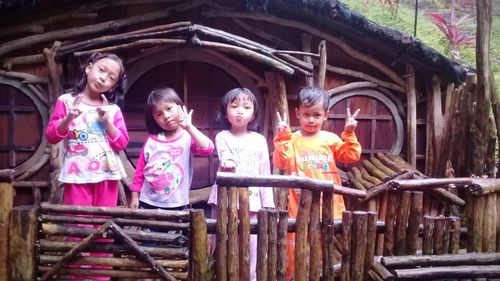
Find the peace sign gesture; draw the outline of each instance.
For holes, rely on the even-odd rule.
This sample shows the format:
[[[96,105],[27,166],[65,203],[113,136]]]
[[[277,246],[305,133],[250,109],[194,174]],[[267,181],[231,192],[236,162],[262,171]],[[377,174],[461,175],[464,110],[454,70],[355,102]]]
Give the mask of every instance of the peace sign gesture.
[[[360,111],[359,107],[355,112],[355,113],[351,115],[350,110],[350,108],[347,108],[346,119],[344,130],[345,131],[349,132],[353,132],[357,126],[358,122],[358,121],[354,119],[357,117]]]
[[[67,116],[68,120],[69,121],[73,120],[81,114],[81,110],[79,109],[79,105],[83,97],[83,95],[82,94],[78,94],[75,98],[70,108],[69,108]]]
[[[110,115],[108,112],[109,106],[108,108],[109,103],[107,99],[104,94],[101,94],[101,99],[102,97],[103,102],[102,106],[97,107],[96,111],[97,111],[98,114],[100,119],[107,123],[111,122]]]
[[[283,119],[278,111],[277,113],[276,111],[277,117],[277,133],[281,133],[285,131],[289,127],[288,125],[286,112],[284,113],[283,114]]]

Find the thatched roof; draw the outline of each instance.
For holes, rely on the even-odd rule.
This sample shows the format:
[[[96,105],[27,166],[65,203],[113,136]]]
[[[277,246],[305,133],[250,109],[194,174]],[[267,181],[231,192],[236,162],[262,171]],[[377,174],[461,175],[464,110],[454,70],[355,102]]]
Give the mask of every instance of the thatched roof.
[[[280,17],[296,20],[309,24],[331,34],[351,39],[353,35],[358,36],[357,40],[370,40],[384,46],[383,50],[389,50],[394,62],[401,61],[419,65],[429,69],[446,80],[461,84],[465,79],[466,73],[472,70],[449,59],[432,48],[424,44],[416,38],[396,30],[379,25],[370,21],[360,14],[349,9],[345,4],[335,0],[214,0],[214,2],[233,7],[245,12],[258,11],[273,14]],[[36,11],[54,9],[63,9],[66,4],[83,3],[88,4],[96,1],[56,0],[1,0],[0,5],[0,25],[10,23]],[[353,29],[360,31],[355,35],[351,34]]]

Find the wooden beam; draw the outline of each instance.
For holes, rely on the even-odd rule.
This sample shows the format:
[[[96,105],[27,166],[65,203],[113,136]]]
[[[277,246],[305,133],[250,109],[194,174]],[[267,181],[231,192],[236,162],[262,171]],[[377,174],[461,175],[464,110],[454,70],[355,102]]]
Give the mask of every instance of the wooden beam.
[[[311,53],[312,50],[311,45],[312,38],[311,34],[307,33],[301,33],[301,40],[302,50],[307,53]],[[306,76],[305,78],[305,82],[307,86],[313,86],[314,84],[314,80],[312,75],[310,76]],[[308,63],[312,64],[312,58],[309,56],[304,56],[304,61]]]
[[[416,167],[417,149],[417,127],[416,123],[417,107],[416,93],[415,76],[415,72],[413,66],[406,64],[406,79],[405,83],[407,92],[407,162],[414,167]]]

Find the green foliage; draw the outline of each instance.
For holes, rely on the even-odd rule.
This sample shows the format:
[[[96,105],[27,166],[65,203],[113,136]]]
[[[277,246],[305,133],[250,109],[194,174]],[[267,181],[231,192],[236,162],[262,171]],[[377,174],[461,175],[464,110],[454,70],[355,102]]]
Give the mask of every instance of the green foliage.
[[[370,20],[378,24],[398,30],[413,36],[414,20],[414,6],[409,6],[404,4],[400,4],[396,13],[391,12],[386,6],[375,0],[343,0],[344,3],[354,10],[362,14]],[[451,58],[450,48],[448,42],[442,32],[435,26],[425,10],[420,9],[417,18],[417,38],[434,49],[448,57]],[[500,16],[494,16],[492,22],[492,30],[490,46],[492,68],[494,72],[497,87],[500,91]],[[460,46],[460,58],[459,63],[470,65],[475,67],[475,48],[470,46]],[[444,4],[444,1],[429,1],[431,4],[429,8],[433,10],[445,10],[450,8]],[[468,27],[468,31],[475,33],[475,24]],[[368,1],[367,9],[363,12],[363,4]],[[476,15],[470,15],[472,18]]]

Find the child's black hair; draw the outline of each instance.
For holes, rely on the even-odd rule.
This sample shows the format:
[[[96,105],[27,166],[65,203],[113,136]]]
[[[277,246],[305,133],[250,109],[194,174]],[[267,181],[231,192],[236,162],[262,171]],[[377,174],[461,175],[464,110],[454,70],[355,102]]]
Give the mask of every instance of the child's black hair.
[[[153,90],[149,95],[146,104],[145,120],[146,124],[146,128],[149,133],[155,135],[165,131],[155,122],[153,115],[153,109],[156,103],[160,102],[171,103],[175,103],[181,106],[185,105],[184,104],[176,92],[171,88],[162,88]]]
[[[123,61],[120,57],[115,54],[111,53],[93,53],[88,59],[83,69],[83,73],[80,79],[77,83],[75,87],[68,91],[74,96],[80,93],[85,89],[87,82],[87,75],[85,72],[85,68],[90,65],[102,59],[107,58],[112,60],[118,63],[120,67],[120,73],[117,80],[116,85],[113,89],[106,93],[104,93],[109,103],[121,105],[125,91],[126,91],[127,76]]]
[[[296,108],[299,108],[301,105],[306,107],[310,107],[322,102],[325,111],[328,111],[329,101],[328,95],[325,92],[325,91],[317,87],[309,86],[302,88],[299,92],[296,102]]]
[[[245,96],[253,103],[254,109],[252,118],[247,127],[251,131],[258,131],[258,119],[259,105],[257,100],[255,96],[249,89],[245,88],[234,88],[225,94],[222,99],[220,110],[218,118],[223,124],[226,129],[231,129],[231,124],[227,118],[227,105],[233,102],[241,95]]]

